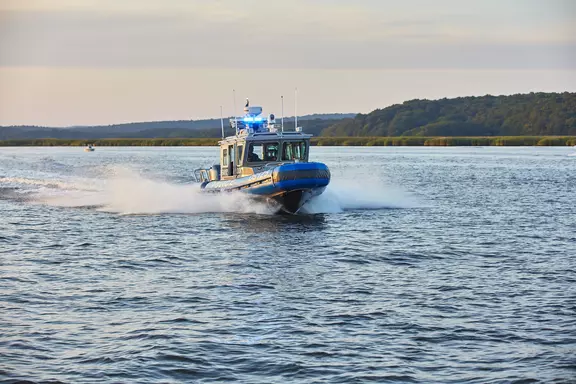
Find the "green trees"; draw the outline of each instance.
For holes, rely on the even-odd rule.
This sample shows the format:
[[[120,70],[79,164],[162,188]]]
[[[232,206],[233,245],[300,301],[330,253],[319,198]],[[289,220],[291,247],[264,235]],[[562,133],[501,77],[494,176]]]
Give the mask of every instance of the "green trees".
[[[554,136],[563,135],[576,135],[576,93],[536,93],[501,96],[464,97],[452,99],[431,100],[413,100],[383,109],[379,109],[367,114],[359,114],[355,118],[343,120],[322,131],[322,136],[493,136],[516,136],[531,135],[535,136],[546,135]]]
[[[571,146],[576,145],[576,136],[495,136],[471,137],[453,136],[435,137],[413,136],[383,137],[357,136],[333,137],[321,136],[311,138],[311,144],[319,146]],[[136,138],[132,139],[102,139],[90,141],[97,147],[116,146],[217,146],[219,139],[213,138]],[[82,147],[86,145],[86,140],[54,139],[35,139],[21,140],[0,140],[0,147],[7,146],[77,146]]]

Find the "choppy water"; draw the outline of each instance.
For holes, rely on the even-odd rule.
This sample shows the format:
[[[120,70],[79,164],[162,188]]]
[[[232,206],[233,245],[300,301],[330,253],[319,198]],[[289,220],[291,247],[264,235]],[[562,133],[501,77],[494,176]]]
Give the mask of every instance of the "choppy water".
[[[571,148],[313,148],[313,158],[329,164],[334,180],[327,193],[306,207],[311,214],[294,217],[272,215],[270,206],[236,195],[221,197],[199,195],[190,181],[193,168],[209,164],[217,154],[215,148],[99,148],[92,154],[77,148],[0,148],[0,378],[4,381],[83,383],[237,382],[248,383],[472,382],[481,383],[575,382],[576,372],[576,159]]]

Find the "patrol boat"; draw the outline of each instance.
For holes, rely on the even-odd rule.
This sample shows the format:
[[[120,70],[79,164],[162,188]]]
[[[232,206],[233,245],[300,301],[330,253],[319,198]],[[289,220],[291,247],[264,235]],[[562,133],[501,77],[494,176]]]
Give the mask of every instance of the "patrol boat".
[[[224,137],[224,125],[222,120],[223,139],[219,141],[220,151],[220,163],[206,169],[195,169],[194,175],[197,182],[201,183],[202,190],[206,192],[222,192],[239,191],[271,200],[279,203],[279,212],[297,214],[302,206],[313,197],[323,193],[330,181],[330,172],[325,164],[317,162],[309,162],[310,140],[312,135],[304,133],[296,122],[294,131],[285,131],[282,124],[277,124],[274,115],[270,114],[267,118],[262,115],[262,106],[250,106],[247,99],[243,117],[230,118],[230,125],[235,131],[235,136]]]

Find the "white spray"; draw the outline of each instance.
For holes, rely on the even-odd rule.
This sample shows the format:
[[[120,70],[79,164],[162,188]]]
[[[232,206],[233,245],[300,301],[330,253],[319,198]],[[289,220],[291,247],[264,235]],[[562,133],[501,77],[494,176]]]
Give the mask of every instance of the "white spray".
[[[33,202],[62,207],[91,207],[100,211],[123,214],[151,214],[174,213],[189,214],[215,212],[231,212],[265,214],[275,214],[278,210],[278,205],[262,200],[257,200],[241,192],[215,194],[203,193],[197,184],[177,184],[166,181],[147,178],[132,170],[124,167],[108,168],[105,176],[100,179],[79,180],[78,183],[47,180],[17,179],[10,180],[22,186],[33,185],[42,186],[35,193]],[[419,206],[414,198],[395,187],[375,184],[367,188],[352,180],[332,180],[325,192],[309,201],[301,210],[301,214],[338,213],[349,210],[399,208],[411,208]]]
[[[319,213],[337,213],[349,210],[359,210],[364,209],[369,210],[401,208],[414,208],[420,206],[414,197],[396,187],[377,183],[373,183],[370,187],[362,186],[356,181],[350,180],[340,180],[336,181],[332,180],[326,190],[323,194],[312,199],[301,209],[302,213],[312,214]]]

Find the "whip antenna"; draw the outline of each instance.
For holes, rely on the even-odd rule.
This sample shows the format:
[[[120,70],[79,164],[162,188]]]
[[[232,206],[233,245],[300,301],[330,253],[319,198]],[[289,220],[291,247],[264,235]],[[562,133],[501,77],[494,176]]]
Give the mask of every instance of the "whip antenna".
[[[224,128],[223,113],[222,106],[220,106],[220,110],[221,124],[221,129],[222,139],[224,139]]]
[[[297,105],[297,88],[295,88],[295,131],[297,131],[298,123]]]
[[[281,114],[282,112],[281,119],[281,132],[285,131],[284,130],[284,98],[285,97],[281,96]]]
[[[236,99],[235,94],[236,96],[235,89],[233,89],[233,96],[234,110],[234,114],[235,128],[236,134],[238,131],[237,117],[236,104]]]

